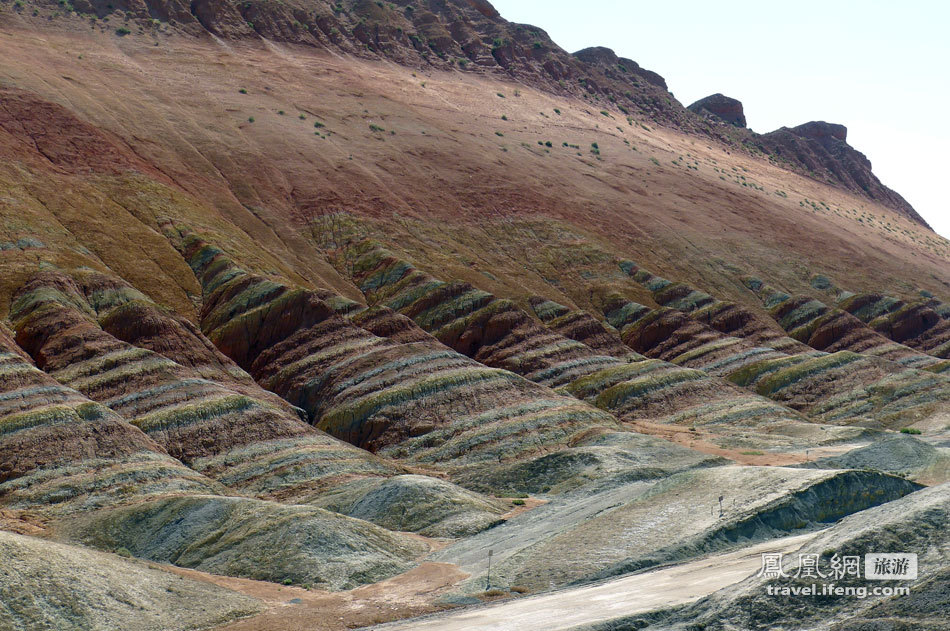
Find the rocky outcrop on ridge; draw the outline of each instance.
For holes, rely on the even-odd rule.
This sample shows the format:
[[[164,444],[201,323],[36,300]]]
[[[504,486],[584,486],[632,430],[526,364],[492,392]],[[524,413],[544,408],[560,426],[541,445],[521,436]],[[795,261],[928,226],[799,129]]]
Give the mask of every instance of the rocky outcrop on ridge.
[[[699,100],[690,105],[687,109],[704,117],[741,128],[746,128],[746,120],[742,103],[735,99],[718,93]]]
[[[873,172],[871,163],[865,155],[847,143],[847,129],[844,125],[827,123],[822,121],[813,121],[791,128],[786,127],[757,137],[756,142],[769,154],[781,160],[788,161],[794,168],[802,170],[810,176],[857,193],[900,212],[917,223],[927,225],[924,220],[903,197],[883,184]]]

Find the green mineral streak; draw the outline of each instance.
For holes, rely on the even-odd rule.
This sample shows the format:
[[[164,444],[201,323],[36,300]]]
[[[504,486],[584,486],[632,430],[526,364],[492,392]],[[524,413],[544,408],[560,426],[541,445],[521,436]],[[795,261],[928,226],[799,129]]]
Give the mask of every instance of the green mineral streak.
[[[538,318],[555,328],[560,324],[563,324],[565,319],[574,314],[565,306],[551,300],[545,300],[531,307]]]
[[[448,283],[427,277],[421,272],[415,272],[405,278],[386,292],[380,292],[389,297],[383,297],[384,304],[393,310],[399,312],[406,310],[421,299],[446,285]]]
[[[271,301],[260,304],[245,312],[239,313],[215,329],[207,326],[203,321],[202,326],[209,338],[218,345],[221,341],[231,339],[244,340],[248,343],[255,339],[260,328],[264,317],[269,311],[273,310],[279,313],[283,311],[285,306],[307,293],[306,290],[301,289],[284,292]]]
[[[55,287],[42,286],[19,296],[10,306],[10,319],[16,321],[36,312],[41,306],[51,304],[69,307],[77,309],[85,316],[94,316],[92,309],[83,297],[77,295],[64,293]]]
[[[950,360],[946,360],[933,365],[923,369],[936,374],[941,374],[946,373],[950,374]],[[950,346],[950,342],[949,344],[944,346]]]
[[[552,381],[561,381],[561,377],[570,373],[583,372],[581,377],[574,376],[572,380],[583,379],[590,375],[592,371],[600,371],[606,366],[617,366],[622,364],[621,360],[608,356],[599,356],[582,357],[562,362],[550,367],[530,374],[530,380],[547,384]]]
[[[381,411],[425,398],[441,392],[456,390],[480,382],[488,381],[511,382],[519,379],[514,375],[495,369],[485,368],[467,368],[445,374],[440,374],[403,387],[393,388],[367,396],[359,400],[338,405],[328,410],[319,423],[320,427],[335,434],[349,434],[363,422]]]
[[[464,317],[459,318],[445,325],[432,333],[435,337],[450,346],[467,330],[475,324],[486,321],[496,315],[517,308],[512,301],[505,299],[496,299],[474,312]]]
[[[93,306],[97,313],[101,314],[131,303],[136,304],[154,306],[154,303],[147,297],[136,289],[129,287],[123,286],[121,287],[113,287],[93,291],[88,296],[89,303]]]
[[[813,322],[818,318],[828,313],[828,307],[822,302],[815,300],[811,300],[794,309],[779,319],[779,324],[787,331],[791,331]]]
[[[277,300],[288,291],[286,286],[263,279],[253,283],[238,294],[219,307],[211,314],[203,318],[202,324],[212,330],[218,328],[240,314],[248,312],[260,307],[264,307]]]
[[[469,360],[453,351],[446,350],[444,351],[432,351],[399,359],[385,363],[342,382],[335,387],[334,392],[341,393],[346,390],[357,387],[381,375],[392,372],[403,373],[416,366],[421,365],[428,370],[431,365],[441,364],[446,360],[458,360],[469,366]]]
[[[136,347],[127,347],[112,351],[86,361],[74,363],[54,374],[55,378],[64,383],[71,383],[77,380],[91,376],[95,377],[120,367],[124,367],[156,356],[150,351]]]
[[[642,397],[650,393],[668,388],[677,384],[708,379],[707,375],[701,371],[688,369],[679,369],[654,377],[649,376],[641,377],[618,384],[606,390],[596,397],[595,405],[601,409],[610,410],[616,409],[632,398]]]
[[[367,276],[360,285],[360,289],[365,292],[372,292],[378,290],[379,288],[391,285],[399,281],[408,273],[414,269],[410,264],[404,261],[399,261],[382,268]]]
[[[470,289],[463,293],[419,313],[412,318],[425,330],[434,330],[460,317],[466,316],[482,307],[494,298],[491,294],[477,289]]]
[[[682,365],[688,362],[699,359],[709,354],[734,346],[742,344],[742,341],[736,338],[728,337],[723,339],[708,343],[690,350],[676,357],[672,361],[677,364]]]
[[[132,423],[147,433],[172,427],[185,427],[227,415],[246,412],[255,408],[263,408],[261,404],[250,398],[242,395],[235,395],[189,405],[185,405],[152,413],[132,420]]]
[[[329,363],[335,360],[351,360],[365,355],[367,350],[372,350],[377,348],[383,343],[381,339],[371,336],[345,340],[341,343],[325,347],[319,352],[308,354],[304,357],[285,366],[277,373],[267,379],[264,383],[268,388],[278,388],[283,384],[290,382],[296,377],[307,372],[311,367]],[[323,373],[313,379],[309,387],[313,387],[327,378],[327,374],[333,367],[324,369]]]
[[[643,305],[633,302],[626,302],[605,314],[609,323],[617,329],[621,330],[626,326],[635,322],[654,311]]]
[[[90,375],[68,380],[63,379],[69,386],[78,390],[87,392],[105,386],[123,382],[132,378],[156,373],[162,371],[176,368],[177,364],[150,351],[148,356],[119,365],[102,372],[89,371]],[[85,368],[81,363],[78,368]],[[57,379],[61,378],[58,372]]]
[[[607,368],[578,379],[562,389],[580,399],[586,399],[599,394],[609,387],[647,375],[655,376],[657,372],[677,370],[674,366],[660,360],[648,359],[636,363],[624,364]]]
[[[806,378],[826,372],[857,361],[862,359],[861,355],[847,351],[837,353],[811,359],[777,371],[759,381],[755,389],[760,395],[769,396]]]
[[[0,436],[12,434],[19,431],[58,424],[79,422],[80,418],[74,408],[65,406],[54,406],[45,408],[35,409],[26,412],[0,417]]]

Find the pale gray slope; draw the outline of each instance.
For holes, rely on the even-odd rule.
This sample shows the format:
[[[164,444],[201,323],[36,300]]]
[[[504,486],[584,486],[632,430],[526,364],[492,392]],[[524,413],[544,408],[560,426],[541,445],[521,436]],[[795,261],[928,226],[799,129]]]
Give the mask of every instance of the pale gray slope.
[[[123,559],[115,555],[11,533],[0,531],[0,631],[113,631],[117,629],[133,629],[137,631],[184,631],[206,628],[255,613],[263,608],[258,601],[212,584],[186,579],[171,573],[150,568],[143,562]]]

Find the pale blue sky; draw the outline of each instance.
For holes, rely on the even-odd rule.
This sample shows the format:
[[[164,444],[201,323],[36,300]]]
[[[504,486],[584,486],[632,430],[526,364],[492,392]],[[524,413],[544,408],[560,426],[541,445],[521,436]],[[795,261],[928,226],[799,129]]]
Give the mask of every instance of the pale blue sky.
[[[880,180],[903,195],[938,232],[950,238],[950,176],[948,172],[950,101],[950,3],[936,0],[881,1],[805,0],[784,3],[743,0],[652,2],[597,0],[491,0],[506,19],[544,28],[555,42],[570,52],[594,45],[606,46],[665,77],[674,95],[685,105],[718,91],[743,101],[749,126],[759,133],[820,119],[848,126],[850,143],[869,157]]]

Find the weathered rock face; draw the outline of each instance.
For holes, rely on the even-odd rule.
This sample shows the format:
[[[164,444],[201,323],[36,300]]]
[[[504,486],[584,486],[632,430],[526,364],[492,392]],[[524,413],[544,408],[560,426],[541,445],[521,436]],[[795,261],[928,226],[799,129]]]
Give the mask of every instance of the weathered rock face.
[[[835,140],[842,142],[847,142],[847,129],[844,125],[829,123],[822,121],[813,121],[801,125],[791,129],[791,132],[800,137],[816,140],[826,147],[833,146]]]
[[[230,371],[222,382],[211,381],[204,375],[218,373],[207,368],[203,373],[154,352],[117,339],[101,328],[93,317],[95,313],[74,281],[62,273],[44,272],[20,290],[15,313],[21,343],[51,376],[106,406],[146,433],[177,459],[231,487],[263,497],[279,497],[303,502],[333,487],[366,476],[390,476],[400,471],[398,467],[332,438],[304,423],[289,405],[258,387],[248,378],[241,380],[239,369]],[[87,281],[100,289],[91,293],[110,317],[129,293],[108,291],[97,276]],[[191,350],[184,355],[200,366],[213,366],[219,357],[196,337],[184,346]],[[150,310],[146,321],[165,322],[172,331],[177,323],[143,298],[138,299],[139,315]],[[286,469],[289,459],[295,463],[291,472]]]
[[[723,122],[742,128],[746,128],[746,120],[742,103],[735,99],[718,93],[699,100],[688,107],[689,110],[702,116]]]
[[[19,356],[22,359],[31,364],[32,364],[32,360],[14,341],[15,334],[7,329],[6,325],[0,323],[0,348],[2,348],[4,352]]]
[[[847,143],[847,128],[843,125],[816,120],[791,128],[785,127],[767,134],[758,134],[748,130],[737,137],[744,146],[752,146],[782,162],[792,169],[866,197],[900,212],[921,225],[928,225],[906,200],[896,192],[883,185],[873,173],[871,162],[862,154]],[[747,124],[742,103],[735,99],[719,93],[703,98],[688,106],[688,110],[710,121],[745,129]],[[719,134],[713,129],[710,133],[729,143],[737,142],[735,134]]]
[[[927,300],[926,304],[945,320],[950,320],[950,303],[942,302],[934,297],[933,295],[924,296]]]
[[[521,492],[555,487],[574,488],[609,475],[651,476],[644,460],[619,451],[615,456],[577,446],[587,437],[620,429],[612,416],[600,410],[627,409],[640,416],[656,415],[671,422],[728,421],[737,403],[749,419],[749,401],[759,402],[763,417],[780,424],[801,425],[795,413],[696,371],[685,371],[687,378],[672,385],[664,373],[677,368],[661,362],[648,362],[634,352],[617,349],[619,357],[600,354],[586,345],[557,334],[512,304],[465,284],[438,281],[369,242],[353,247],[353,268],[365,292],[380,303],[369,309],[346,308],[352,321],[334,312],[318,323],[305,316],[296,329],[292,323],[302,313],[283,297],[322,302],[315,294],[249,274],[232,265],[220,250],[189,236],[182,247],[207,293],[201,324],[215,344],[241,354],[257,381],[308,411],[312,421],[336,435],[389,456],[441,466],[470,488]],[[582,325],[577,332],[612,345],[606,328]],[[699,410],[716,391],[727,395],[713,410]],[[479,363],[446,347],[436,339],[445,340],[486,364]],[[564,384],[574,400],[542,386]],[[342,493],[340,504],[363,506]],[[691,395],[674,402],[669,398],[688,389]],[[355,325],[363,321],[383,338]],[[596,396],[619,384],[602,402]],[[507,366],[528,378],[523,378],[500,369]],[[407,334],[413,341],[400,344]],[[647,442],[664,442],[641,436]]]
[[[590,316],[580,317],[559,304],[536,297],[531,303],[546,327],[508,300],[502,300],[467,283],[441,281],[368,241],[353,248],[355,280],[371,302],[377,301],[413,319],[421,327],[447,345],[488,365],[506,368],[536,382],[560,389],[626,420],[702,426],[718,440],[729,442],[737,424],[757,441],[780,442],[784,440],[824,440],[828,436],[791,409],[723,381],[710,374],[657,359],[648,360],[635,351],[656,351],[658,356],[683,355],[709,341],[716,343],[727,337],[672,309],[665,310],[674,324],[646,334],[653,343],[622,350],[625,332],[637,335],[624,327],[634,322],[630,312],[621,305],[607,319],[621,333],[620,338]],[[739,363],[781,355],[769,349],[755,349],[751,342],[730,337],[718,355],[727,359],[739,355]],[[596,344],[601,350],[596,350],[579,340]],[[717,353],[707,353],[706,360],[710,363]],[[656,345],[668,345],[670,349],[657,350]]]
[[[253,275],[233,265],[221,250],[189,236],[182,247],[206,293],[201,327],[217,347],[246,367],[260,384],[307,411],[312,423],[341,439],[385,455],[483,472],[503,461],[536,458],[543,450],[567,444],[575,434],[597,427],[615,426],[616,420],[604,412],[505,371],[483,365],[448,348],[390,310],[353,310],[353,318],[384,334],[392,333],[394,338],[380,337],[343,317],[316,293]]]
[[[442,480],[420,475],[404,475],[382,480],[368,480],[359,487],[354,487],[355,493],[342,492],[329,499],[329,504],[335,511],[372,522],[394,530],[404,531],[408,530],[428,536],[443,537],[455,537],[473,534],[501,522],[500,515],[506,511],[502,502],[490,499]]]
[[[611,79],[632,81],[634,85],[639,85],[641,79],[664,90],[668,89],[665,79],[657,73],[641,68],[636,62],[628,58],[618,57],[611,49],[604,47],[592,47],[573,53],[573,57],[602,70],[605,76]]]
[[[384,59],[407,65],[507,75],[531,85],[564,94],[605,96],[630,111],[641,112],[672,124],[692,127],[692,120],[669,93],[663,78],[628,59],[621,59],[607,49],[596,49],[604,54],[581,51],[573,56],[562,49],[540,28],[507,22],[487,0],[400,0],[382,3],[369,0],[341,3],[329,0],[293,0],[277,3],[260,0],[235,3],[212,0],[196,0],[190,4],[182,0],[78,0],[74,7],[79,12],[105,17],[117,9],[146,22],[156,17],[191,35],[211,34],[226,39],[265,39],[306,45],[369,58]]]
[[[887,437],[879,441],[839,456],[830,456],[807,464],[807,468],[830,469],[834,468],[883,471],[894,474],[914,476],[930,467],[939,466],[940,462],[950,459],[950,455],[946,455],[939,449],[910,435],[896,434]]]
[[[494,238],[514,222],[476,233],[468,215],[487,199],[530,208],[547,224],[552,208],[521,197],[528,179],[508,166],[472,171],[472,184],[451,183],[436,192],[473,196],[428,248],[392,241],[442,279],[426,274],[393,254],[369,249],[350,259],[344,246],[349,235],[389,235],[375,220],[401,211],[367,176],[376,157],[359,153],[330,180],[320,162],[295,161],[322,154],[327,130],[354,147],[371,142],[412,158],[416,172],[470,174],[437,155],[489,163],[461,140],[425,154],[400,145],[432,103],[406,107],[406,120],[383,138],[361,139],[351,132],[365,121],[323,118],[351,109],[313,89],[325,127],[314,137],[314,108],[258,124],[210,129],[196,116],[189,132],[177,116],[135,116],[110,126],[107,94],[132,95],[110,87],[78,100],[93,57],[114,64],[116,56],[87,54],[70,83],[22,73],[7,59],[2,70],[76,110],[0,89],[0,315],[11,314],[13,330],[0,323],[0,530],[29,512],[56,536],[159,561],[246,577],[349,587],[404,571],[426,551],[407,531],[440,538],[489,534],[515,504],[486,493],[534,493],[561,506],[548,522],[578,519],[510,567],[510,577],[538,586],[592,576],[606,564],[653,562],[656,544],[712,533],[723,546],[750,534],[744,526],[764,513],[779,524],[754,533],[770,536],[813,520],[793,499],[772,512],[771,499],[796,494],[800,471],[710,471],[741,455],[793,461],[806,446],[874,437],[861,422],[896,428],[930,406],[948,404],[943,373],[911,370],[872,355],[929,362],[862,331],[846,313],[811,326],[816,304],[790,303],[788,316],[799,339],[842,351],[828,354],[803,347],[763,311],[744,308],[683,284],[643,276],[661,310],[621,300],[604,318],[563,305],[592,304],[609,289],[624,297],[647,295],[613,267],[625,241],[640,255],[662,240],[647,221],[636,234],[618,224],[611,247],[571,225],[557,227],[532,272],[508,246],[532,243]],[[194,48],[243,64],[246,50],[269,61],[330,60],[332,55],[250,40],[261,37],[444,71],[428,86],[476,87],[513,116],[540,95],[494,100],[496,78],[541,86],[562,96],[584,96],[596,125],[574,126],[586,106],[575,98],[549,118],[570,141],[616,118],[622,133],[671,138],[641,115],[624,122],[614,106],[662,120],[746,139],[750,131],[706,122],[668,101],[664,80],[604,48],[566,55],[536,29],[507,24],[484,0],[362,1],[262,2],[114,0],[137,18],[173,20],[148,33],[166,47],[111,33],[119,18],[95,35],[132,54],[122,63]],[[47,596],[65,604],[63,629],[113,625],[174,630],[177,612],[203,629],[239,603],[178,605],[163,581],[132,594],[122,588],[121,569],[79,556],[108,587],[77,601],[22,569],[24,556],[46,561],[42,545],[13,555],[0,536],[0,599],[44,608]],[[905,482],[849,471],[821,484],[815,508],[834,507],[829,519],[897,495]],[[897,307],[883,298],[868,311],[891,321],[860,320],[895,340],[914,335],[928,352],[947,342],[939,310]],[[713,513],[694,523],[681,489],[699,504],[727,484],[755,505],[741,527],[722,529]],[[320,225],[300,226],[289,210],[338,204],[355,229],[326,252],[314,250]],[[318,146],[275,163],[278,136],[271,129],[247,154],[231,140],[290,121]],[[847,140],[846,130],[820,125],[798,129],[792,137],[830,153]],[[333,56],[344,84],[358,83],[350,73],[369,68],[411,81],[409,69]],[[298,107],[306,73],[286,73],[277,107]],[[180,250],[173,231],[195,225],[235,258],[195,241]],[[373,220],[350,188],[332,189],[347,178],[375,200]],[[532,497],[524,519],[502,533],[537,532]],[[150,112],[158,92],[146,89],[128,111]],[[80,10],[109,13],[108,0],[75,0]],[[58,564],[38,570],[62,582],[77,578]],[[602,185],[617,179],[605,144]],[[29,12],[4,11],[0,23],[29,22]],[[497,169],[510,171],[512,195],[501,195]],[[191,160],[161,157],[183,151],[204,164],[190,179]],[[418,181],[413,173],[391,173],[403,191]],[[437,129],[454,129],[454,114],[439,109]],[[465,249],[443,247],[455,230],[465,234]],[[631,426],[688,444],[689,448],[628,430]],[[431,227],[413,215],[421,245]],[[466,271],[449,259],[477,253]],[[32,609],[12,624],[33,629]],[[667,166],[658,172],[666,182],[681,180]],[[653,498],[624,492],[656,487]],[[294,182],[316,181],[302,196]],[[628,536],[646,523],[650,537]],[[522,291],[540,294],[524,308]],[[604,217],[607,203],[583,216]],[[183,131],[174,142],[165,121]],[[467,72],[495,73],[489,82]],[[584,540],[581,563],[571,557]]]
[[[662,309],[653,309],[617,298],[608,304],[608,319],[618,328],[625,343],[643,353],[682,366],[703,370],[787,405],[820,422],[839,423],[868,418],[890,424],[900,420],[902,410],[908,418],[930,414],[950,397],[950,381],[932,374],[948,369],[938,358],[892,342],[864,325],[858,318],[807,297],[796,298],[770,290],[769,286],[754,282],[775,320],[771,321],[744,307],[717,300],[705,292],[657,276],[626,260],[620,267],[651,292]],[[850,393],[847,397],[834,397],[844,389]],[[891,385],[900,381],[904,387],[896,389]],[[783,335],[783,327],[793,338]],[[907,370],[911,366],[923,370]]]
[[[866,156],[847,144],[847,129],[843,125],[814,121],[792,128],[785,127],[756,138],[766,152],[805,170],[811,176],[862,195],[898,211],[922,225],[927,225],[923,219],[903,197],[883,184],[873,173],[871,163]]]

